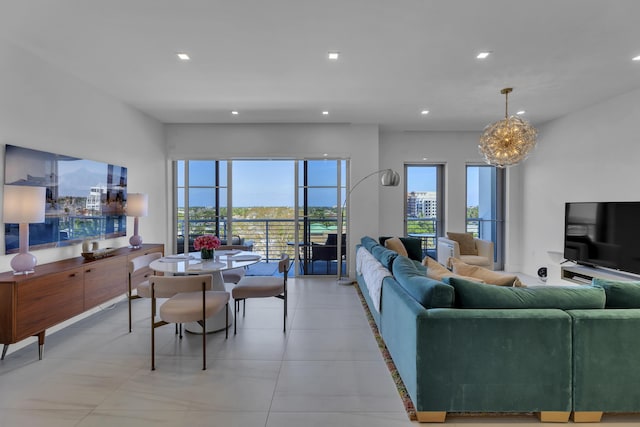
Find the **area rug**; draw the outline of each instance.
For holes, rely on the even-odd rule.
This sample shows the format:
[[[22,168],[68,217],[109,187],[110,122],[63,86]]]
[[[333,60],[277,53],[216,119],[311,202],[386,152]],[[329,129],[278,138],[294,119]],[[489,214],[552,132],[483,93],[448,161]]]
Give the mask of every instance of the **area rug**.
[[[403,403],[409,419],[413,421],[417,421],[417,417],[415,408],[394,363],[386,346],[382,338],[364,297],[357,283],[354,285],[363,307],[368,321],[384,360],[390,372]]]

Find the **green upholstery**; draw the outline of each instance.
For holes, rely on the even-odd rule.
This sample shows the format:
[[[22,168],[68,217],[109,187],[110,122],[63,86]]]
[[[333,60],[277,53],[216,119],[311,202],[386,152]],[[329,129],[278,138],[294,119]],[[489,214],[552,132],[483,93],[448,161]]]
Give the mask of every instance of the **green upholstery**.
[[[571,411],[571,319],[563,310],[547,309],[487,310],[425,309],[401,287],[385,283],[382,295],[382,336],[410,395],[418,411],[477,412],[508,412]]]
[[[516,309],[539,308],[537,309],[554,308],[565,310],[570,309],[603,309],[605,302],[605,294],[603,289],[595,286],[569,286],[565,287],[555,286],[516,287],[498,286],[479,283],[456,277],[448,277],[443,280],[455,288],[456,305],[462,308],[479,308],[494,309],[499,308]]]
[[[365,236],[361,238],[361,243],[368,251],[372,253],[373,247],[374,247],[380,244],[374,239],[368,236]]]
[[[618,309],[616,310],[571,310],[567,312],[573,319],[573,398],[575,411],[634,412],[640,411],[640,395],[638,391],[640,382],[640,369],[637,364],[640,353],[640,342],[638,338],[640,331],[640,309]]]
[[[371,310],[380,332],[417,411],[456,412],[604,412],[640,412],[640,369],[637,365],[640,352],[640,308],[604,309],[606,296],[607,307],[618,307],[639,302],[637,284],[596,282],[596,286],[545,286],[525,288],[502,287],[477,283],[454,277],[448,280],[451,286],[424,277],[424,272],[411,259],[397,255],[392,260],[393,276],[383,279],[380,313]],[[372,303],[362,275],[358,275],[358,283],[370,308]],[[384,248],[377,244],[371,246],[380,259],[391,260]],[[452,303],[458,304],[449,308],[430,308]]]
[[[619,281],[594,278],[592,284],[603,288],[606,294],[606,308],[640,308],[640,281]]]
[[[418,238],[410,237],[399,237],[400,241],[402,242],[405,247],[407,254],[409,258],[414,260],[421,261],[423,257],[422,252],[422,240]],[[384,242],[391,237],[389,236],[382,236],[378,238],[380,243],[384,247]]]
[[[393,263],[393,274],[398,284],[404,288],[407,292],[425,308],[444,307],[452,307],[454,299],[454,291],[452,287],[443,283],[429,278],[422,272],[418,271],[412,260],[403,256],[397,256]]]
[[[373,247],[372,253],[375,258],[386,268],[392,272],[392,265],[395,258],[399,256],[397,252],[387,249],[380,245],[378,245]]]

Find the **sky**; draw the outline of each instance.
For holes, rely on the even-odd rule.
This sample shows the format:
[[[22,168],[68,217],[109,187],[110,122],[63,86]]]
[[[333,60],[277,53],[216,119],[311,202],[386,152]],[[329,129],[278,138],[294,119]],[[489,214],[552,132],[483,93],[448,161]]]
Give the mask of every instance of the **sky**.
[[[239,207],[266,206],[294,206],[294,174],[295,160],[261,161],[249,160],[243,161],[235,160],[233,164],[233,206]],[[333,188],[313,188],[308,190],[314,206],[336,206],[336,184],[337,168],[336,161],[327,160],[309,161],[309,186],[328,186]],[[407,171],[407,191],[436,191],[436,167],[421,167],[409,167]],[[214,183],[214,161],[190,161],[190,186],[203,186],[212,187]],[[213,188],[192,189],[190,196],[191,206],[212,206]],[[468,189],[469,205],[473,206],[478,204],[478,179],[477,168],[470,168]],[[227,171],[225,162],[220,162],[221,185],[226,186]],[[226,191],[221,196],[221,206],[226,206]],[[184,176],[183,169],[179,167],[178,174],[180,178]],[[179,194],[179,204],[184,205],[183,196]],[[183,179],[179,179],[179,185],[184,185]],[[406,184],[401,182],[401,187]]]

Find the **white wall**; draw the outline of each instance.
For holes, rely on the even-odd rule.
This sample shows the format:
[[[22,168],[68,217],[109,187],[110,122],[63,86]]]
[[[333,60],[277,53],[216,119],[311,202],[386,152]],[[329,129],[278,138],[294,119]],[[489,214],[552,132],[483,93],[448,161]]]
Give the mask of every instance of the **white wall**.
[[[167,151],[169,160],[188,159],[262,159],[289,159],[322,158],[326,152],[328,158],[351,159],[350,182],[353,184],[371,172],[380,168],[378,157],[378,127],[374,125],[318,125],[278,124],[230,125],[188,125],[176,124],[166,126]],[[352,195],[350,210],[351,215],[350,228],[350,259],[355,260],[353,248],[363,235],[378,236],[378,186],[376,180],[371,179],[362,183]],[[351,271],[352,277],[355,266],[351,263]]]
[[[466,226],[466,164],[485,164],[478,150],[480,132],[391,132],[380,134],[380,161],[381,167],[394,169],[403,175],[405,164],[445,164],[444,212],[445,230],[457,231],[464,230]],[[505,270],[518,271],[520,265],[519,251],[510,249],[519,243],[519,234],[511,230],[520,228],[520,198],[517,190],[520,173],[515,166],[507,171],[507,182],[508,204],[506,208],[506,249]],[[403,181],[400,186],[386,188],[381,191],[380,210],[380,235],[404,235],[403,219],[406,187]]]
[[[637,179],[640,160],[640,148],[638,128],[640,121],[640,89],[589,107],[551,122],[540,128],[538,147],[524,165],[523,182],[524,203],[523,208],[523,248],[524,272],[533,275],[539,266],[550,266],[550,280],[559,278],[559,266],[550,262],[547,251],[563,251],[564,203],[572,201],[640,201],[640,190]]]
[[[13,44],[0,40],[0,108],[0,145],[9,144],[120,165],[128,168],[128,184],[130,192],[144,192],[149,194],[150,216],[140,219],[140,233],[145,242],[165,243],[166,235],[167,212],[165,194],[165,150],[162,124],[117,100],[99,92],[87,84],[61,71]],[[80,244],[69,247],[33,251],[39,263],[43,263],[81,255]],[[126,246],[129,238],[121,238],[101,243],[102,246]],[[9,262],[14,255],[0,256],[0,271],[10,271]],[[0,176],[4,176],[4,149],[0,155]],[[129,236],[133,228],[133,221],[129,219],[127,228]]]

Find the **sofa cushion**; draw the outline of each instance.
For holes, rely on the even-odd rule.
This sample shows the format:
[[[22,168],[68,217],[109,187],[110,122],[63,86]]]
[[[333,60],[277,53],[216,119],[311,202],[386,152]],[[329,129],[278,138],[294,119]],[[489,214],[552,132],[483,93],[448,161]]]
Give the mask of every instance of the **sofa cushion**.
[[[399,285],[403,287],[413,298],[426,308],[448,308],[453,306],[454,296],[454,290],[450,285],[431,279],[427,277],[417,269],[412,260],[403,256],[397,256],[393,263],[393,271],[394,277]]]
[[[494,271],[480,266],[472,265],[466,263],[456,258],[450,258],[453,272],[458,275],[472,277],[480,279],[486,283],[501,286],[522,286],[522,285],[516,275],[507,273]]]
[[[426,268],[425,275],[430,278],[436,280],[441,281],[445,278],[454,276],[463,278],[481,283],[484,283],[484,280],[468,276],[464,276],[458,275],[452,272],[430,257],[426,256],[423,260],[421,265]],[[418,268],[419,272],[422,269]]]
[[[380,244],[374,239],[368,236],[365,236],[361,238],[361,243],[371,254],[373,251],[373,247],[374,247]]]
[[[380,245],[377,245],[373,247],[371,254],[385,267],[392,272],[392,266],[393,262],[398,255],[398,253],[394,251],[388,249]]]
[[[414,260],[421,261],[423,256],[422,253],[422,241],[420,238],[410,237],[398,237],[402,243],[406,251],[409,258]],[[385,245],[386,240],[390,239],[392,237],[384,236],[379,237],[380,244]]]
[[[474,238],[472,233],[461,233],[447,232],[447,237],[452,240],[456,241],[459,245],[460,251],[460,255],[478,255],[477,249],[475,243]]]
[[[391,237],[393,238],[386,239],[384,242],[384,246],[389,249],[394,251],[403,256],[408,257],[408,254],[406,249],[404,245],[401,240],[397,237]]]
[[[456,304],[461,308],[510,309],[533,308],[539,309],[546,308],[555,308],[564,310],[573,309],[602,309],[605,305],[605,290],[596,286],[540,286],[524,288],[496,286],[478,283],[460,278],[452,277],[443,280],[454,287]]]
[[[593,278],[592,283],[594,286],[598,286],[604,289],[606,296],[606,308],[640,308],[640,281],[620,281],[597,278]]]

